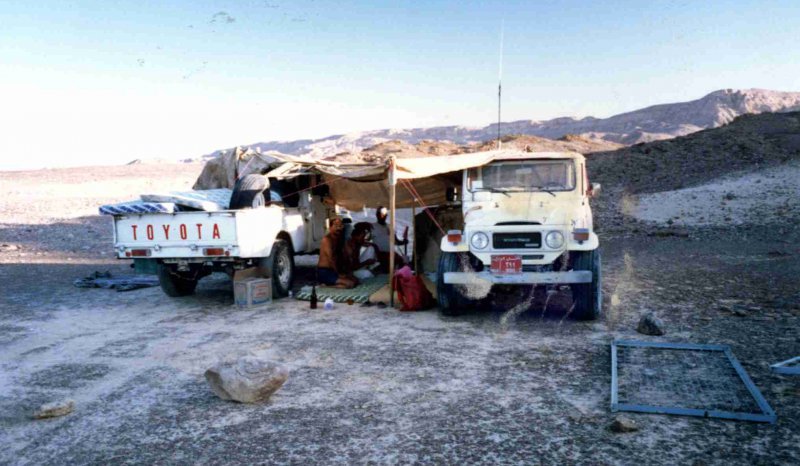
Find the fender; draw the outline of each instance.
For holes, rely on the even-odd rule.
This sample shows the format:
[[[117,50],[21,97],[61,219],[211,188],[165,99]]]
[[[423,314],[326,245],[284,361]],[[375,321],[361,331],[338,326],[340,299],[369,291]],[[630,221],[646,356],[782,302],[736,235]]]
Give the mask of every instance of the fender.
[[[448,241],[446,235],[441,238],[440,247],[441,252],[469,252],[469,247],[465,240],[458,243],[453,243]]]
[[[575,240],[570,237],[568,244],[567,249],[571,251],[588,251],[596,249],[599,247],[599,239],[597,235],[592,231],[587,241],[583,241],[582,244]]]

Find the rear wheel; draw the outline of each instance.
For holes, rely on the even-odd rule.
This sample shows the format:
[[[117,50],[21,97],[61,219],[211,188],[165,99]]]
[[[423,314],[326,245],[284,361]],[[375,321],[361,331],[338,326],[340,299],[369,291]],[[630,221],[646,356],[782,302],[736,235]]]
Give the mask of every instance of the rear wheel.
[[[594,320],[598,318],[601,312],[602,304],[602,290],[601,257],[599,249],[589,251],[584,251],[574,252],[572,258],[573,270],[577,271],[582,270],[587,270],[592,272],[592,282],[583,284],[573,284],[571,287],[574,303],[573,315],[580,320]]]
[[[191,272],[179,272],[173,268],[165,264],[158,264],[158,275],[159,283],[164,293],[171,297],[178,297],[187,296],[193,294],[196,288],[199,279],[197,275]]]
[[[466,310],[471,301],[465,297],[460,289],[462,285],[454,285],[444,283],[444,273],[449,272],[460,272],[466,270],[465,264],[468,264],[468,257],[466,253],[441,252],[439,261],[437,277],[437,300],[442,313],[448,316],[457,316],[463,314]]]
[[[272,279],[273,297],[278,298],[288,296],[293,284],[294,272],[294,260],[291,247],[287,240],[277,239],[274,243],[270,255],[262,262],[262,266]]]
[[[269,180],[264,176],[256,174],[249,174],[237,180],[234,186],[233,191],[229,205],[230,209],[235,210],[261,207],[266,204],[264,195],[264,191],[269,189]]]

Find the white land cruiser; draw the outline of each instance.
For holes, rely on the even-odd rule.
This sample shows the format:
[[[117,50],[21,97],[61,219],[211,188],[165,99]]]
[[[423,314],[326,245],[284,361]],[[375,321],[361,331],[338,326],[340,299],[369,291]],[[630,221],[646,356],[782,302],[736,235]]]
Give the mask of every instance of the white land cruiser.
[[[267,201],[264,195],[270,192],[270,184],[263,175],[247,175],[238,182],[231,199],[231,210],[215,211],[183,211],[172,213],[144,213],[114,215],[114,246],[119,259],[133,259],[136,272],[158,274],[160,285],[167,295],[175,297],[193,294],[199,279],[214,272],[225,272],[232,276],[235,271],[251,267],[261,267],[265,274],[273,278],[273,296],[278,297],[286,296],[292,286],[294,271],[294,254],[316,252],[326,231],[329,210],[321,200],[327,194],[326,186],[311,188],[317,175],[305,175],[283,180],[273,180],[272,189],[278,188],[283,197],[273,196],[274,201]]]
[[[444,314],[455,315],[488,292],[493,285],[532,285],[565,284],[570,286],[574,301],[573,315],[580,319],[596,319],[601,311],[601,275],[599,242],[594,230],[589,199],[599,193],[599,185],[589,185],[584,157],[576,153],[520,153],[510,154],[481,167],[465,170],[463,174],[462,206],[464,230],[452,230],[442,238],[437,280],[438,302]]]

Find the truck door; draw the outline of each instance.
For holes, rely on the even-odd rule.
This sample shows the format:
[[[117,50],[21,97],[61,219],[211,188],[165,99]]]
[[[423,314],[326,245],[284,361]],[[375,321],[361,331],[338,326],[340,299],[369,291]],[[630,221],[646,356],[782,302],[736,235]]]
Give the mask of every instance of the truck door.
[[[311,201],[311,211],[312,215],[311,222],[311,241],[313,245],[312,249],[318,249],[322,239],[326,233],[326,228],[327,208],[321,200],[320,196],[313,195]]]
[[[299,207],[303,217],[303,224],[304,230],[303,234],[305,251],[312,251],[319,248],[322,239],[326,232],[326,225],[327,211],[325,206],[322,202],[322,197],[319,193],[317,186],[319,179],[318,175],[312,174],[298,176],[295,178],[300,192]]]
[[[305,192],[301,199],[301,210],[303,214],[305,230],[306,250],[310,251],[318,249],[322,239],[326,232],[326,225],[327,211],[326,207],[321,201],[321,196],[313,195],[309,192]]]

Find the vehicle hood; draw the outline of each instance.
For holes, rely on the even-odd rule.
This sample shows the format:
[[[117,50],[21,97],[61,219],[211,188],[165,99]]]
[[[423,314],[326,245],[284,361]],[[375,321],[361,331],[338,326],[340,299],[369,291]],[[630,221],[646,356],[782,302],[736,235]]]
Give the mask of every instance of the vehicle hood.
[[[475,202],[465,203],[465,226],[470,227],[481,227],[494,226],[498,223],[517,222],[533,222],[544,225],[569,225],[572,221],[576,208],[574,199],[565,200],[556,198],[545,193],[543,194],[551,199],[543,199],[541,195],[532,196],[528,199],[516,199],[496,200],[488,202]]]

